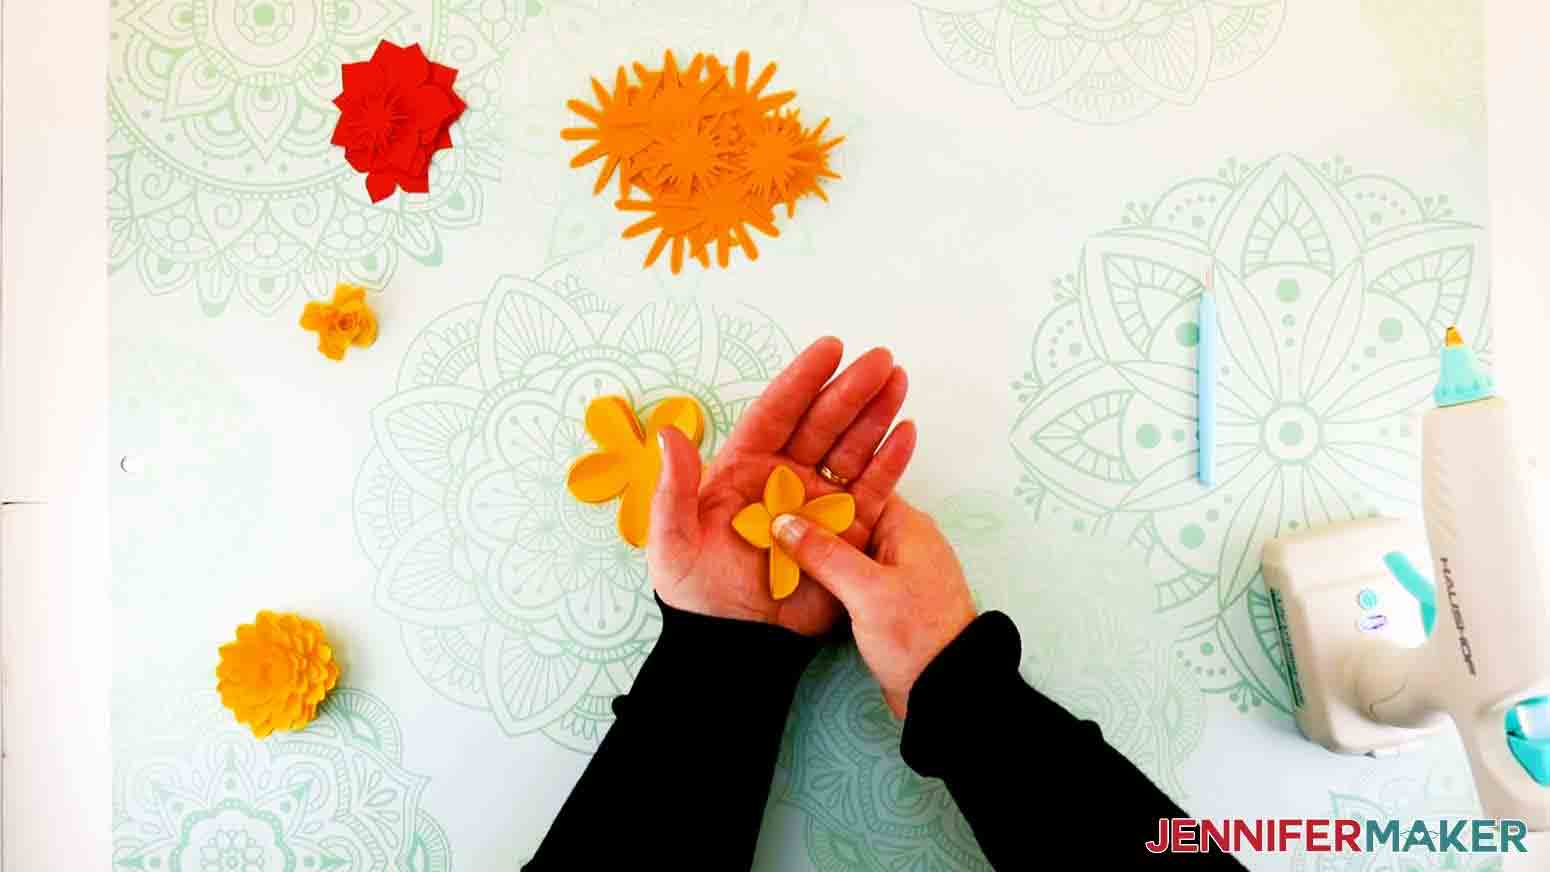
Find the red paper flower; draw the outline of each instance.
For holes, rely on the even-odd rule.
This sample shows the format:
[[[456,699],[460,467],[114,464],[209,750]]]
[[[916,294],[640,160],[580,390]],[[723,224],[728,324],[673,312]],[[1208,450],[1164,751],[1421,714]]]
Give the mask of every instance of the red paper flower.
[[[453,146],[448,130],[467,106],[451,89],[458,70],[428,61],[417,43],[404,48],[383,40],[369,61],[342,65],[344,91],[333,102],[342,112],[331,141],[345,148],[346,159],[355,170],[367,174],[366,187],[373,202],[383,200],[398,188],[420,194],[428,191],[428,168],[433,152]]]

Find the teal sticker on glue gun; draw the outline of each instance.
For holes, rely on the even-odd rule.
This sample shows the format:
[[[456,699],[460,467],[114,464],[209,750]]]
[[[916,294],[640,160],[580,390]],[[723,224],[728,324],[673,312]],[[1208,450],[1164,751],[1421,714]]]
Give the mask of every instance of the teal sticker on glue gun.
[[[1446,334],[1445,343],[1441,356],[1439,379],[1434,391],[1434,399],[1438,406],[1451,406],[1488,398],[1494,395],[1494,379],[1478,362],[1473,352],[1465,343],[1456,327],[1448,327]]]
[[[1506,719],[1506,732],[1509,747],[1514,757],[1537,783],[1543,786],[1550,786],[1550,697],[1541,696],[1525,700],[1509,710]]]
[[[1419,573],[1404,554],[1396,551],[1385,554],[1383,561],[1396,580],[1419,604],[1425,634],[1430,638],[1437,614],[1435,589],[1432,582]]]

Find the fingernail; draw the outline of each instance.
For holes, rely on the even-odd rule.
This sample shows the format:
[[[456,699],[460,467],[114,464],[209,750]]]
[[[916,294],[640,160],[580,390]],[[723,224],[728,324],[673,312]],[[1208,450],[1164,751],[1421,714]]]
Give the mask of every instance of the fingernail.
[[[804,520],[797,516],[788,514],[782,514],[773,519],[771,529],[775,538],[785,545],[793,545],[802,537]]]

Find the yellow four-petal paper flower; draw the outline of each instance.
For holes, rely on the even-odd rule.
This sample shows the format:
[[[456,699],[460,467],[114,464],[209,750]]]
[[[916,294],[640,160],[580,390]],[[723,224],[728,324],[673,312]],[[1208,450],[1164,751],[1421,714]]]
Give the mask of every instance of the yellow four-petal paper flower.
[[[797,514],[836,534],[844,531],[854,522],[856,508],[854,499],[850,493],[834,493],[805,502],[805,489],[799,477],[788,466],[776,466],[767,479],[762,502],[748,505],[733,518],[734,529],[748,542],[758,548],[769,550],[769,583],[772,597],[777,600],[786,598],[794,592],[800,580],[800,568],[793,558],[774,542],[771,528],[774,518],[783,514]]]
[[[578,500],[589,503],[600,503],[622,496],[618,517],[618,529],[622,538],[632,546],[643,547],[647,540],[650,506],[661,470],[661,455],[657,435],[664,427],[675,427],[697,446],[702,441],[704,429],[703,415],[697,403],[689,397],[671,397],[657,404],[643,429],[628,399],[619,396],[608,395],[595,398],[587,407],[584,420],[585,428],[601,450],[585,455],[572,464],[567,477],[567,487]]]

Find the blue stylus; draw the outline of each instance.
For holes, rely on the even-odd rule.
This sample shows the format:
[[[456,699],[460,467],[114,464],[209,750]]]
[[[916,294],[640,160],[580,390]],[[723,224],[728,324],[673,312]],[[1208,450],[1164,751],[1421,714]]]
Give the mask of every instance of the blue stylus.
[[[1210,289],[1210,274],[1208,273],[1206,290],[1200,297],[1198,322],[1197,373],[1198,478],[1203,485],[1214,485],[1216,436],[1217,320],[1214,295]]]

